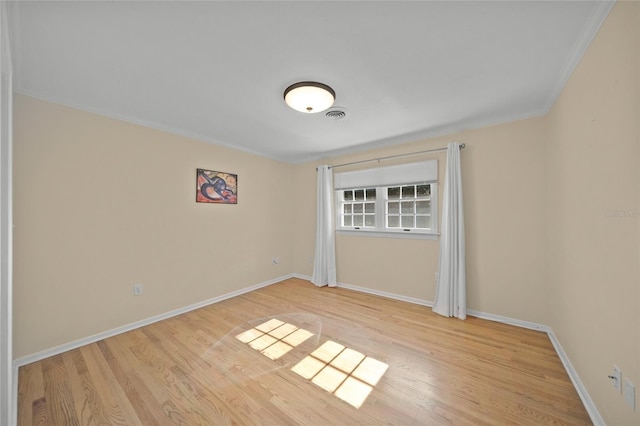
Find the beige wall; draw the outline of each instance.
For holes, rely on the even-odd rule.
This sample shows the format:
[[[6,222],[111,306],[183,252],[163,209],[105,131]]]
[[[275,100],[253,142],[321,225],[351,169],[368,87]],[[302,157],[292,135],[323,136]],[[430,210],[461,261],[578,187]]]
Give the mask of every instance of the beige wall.
[[[299,165],[289,165],[21,96],[16,96],[14,156],[15,255],[14,312],[16,358],[293,272],[310,276],[314,251],[316,164],[334,164],[445,146],[450,140],[467,143],[462,158],[467,236],[468,308],[551,326],[607,424],[640,424],[639,408],[634,414],[606,378],[615,362],[638,387],[640,383],[640,224],[635,212],[640,208],[640,66],[640,3],[618,2],[549,114],[545,116]],[[343,283],[425,300],[434,299],[438,241],[337,236],[338,280]],[[193,183],[196,166],[239,173],[239,204],[232,207],[195,204]],[[145,295],[132,297],[132,284],[145,284]],[[440,171],[444,172],[444,154],[437,154]],[[281,256],[280,266],[271,265],[271,256]]]
[[[315,201],[311,192],[305,193],[315,182],[314,166],[319,163],[335,164],[444,146],[448,141],[464,141],[468,147],[462,154],[466,220],[468,308],[551,326],[607,424],[640,424],[640,407],[634,412],[614,390],[608,377],[615,363],[636,386],[640,386],[640,217],[640,2],[618,2],[547,116],[382,149],[296,166],[297,193],[304,196],[296,222],[296,273],[311,274],[312,266],[306,260],[313,252],[313,222]],[[437,267],[437,242],[337,236],[338,278],[340,282],[432,301],[435,294],[433,275]],[[381,264],[403,266],[399,268],[378,268]]]
[[[442,147],[453,141],[465,142],[466,148],[461,155],[465,201],[467,259],[468,308],[533,322],[544,323],[546,318],[546,298],[542,289],[545,282],[545,249],[546,223],[542,198],[545,192],[545,123],[543,118],[535,118],[377,150],[297,166],[295,173],[298,188],[296,192],[303,200],[297,203],[300,213],[296,215],[296,251],[294,267],[296,272],[311,275],[313,265],[307,262],[314,250],[315,192],[307,190],[315,185],[315,166],[319,163],[336,164]],[[367,237],[338,235],[336,241],[338,280],[343,283],[430,301],[434,300],[439,241]],[[403,161],[416,161],[422,158],[438,158],[440,180],[440,201],[442,200],[445,154],[438,153]]]
[[[18,95],[15,100],[14,155],[14,354],[17,358],[285,275],[292,271],[293,242],[288,231],[294,217],[288,189],[294,166]],[[195,181],[196,167],[238,173],[238,205],[195,204]],[[134,282],[144,284],[144,294],[134,298],[132,290]],[[271,256],[280,256],[280,265],[272,265]]]
[[[608,377],[615,363],[636,386],[640,386],[640,308],[639,297],[640,277],[638,269],[640,255],[639,232],[640,109],[639,74],[640,4],[636,2],[619,2],[613,9],[549,114],[548,175],[547,213],[549,218],[548,280],[549,322],[605,420],[610,424],[640,424],[640,406],[634,413],[620,394],[615,392]]]

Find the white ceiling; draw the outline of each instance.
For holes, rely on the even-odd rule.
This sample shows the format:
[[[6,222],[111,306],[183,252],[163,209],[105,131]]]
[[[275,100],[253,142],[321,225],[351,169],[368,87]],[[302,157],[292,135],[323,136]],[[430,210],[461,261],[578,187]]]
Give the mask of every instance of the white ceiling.
[[[16,92],[294,163],[544,114],[549,109],[611,7],[612,2],[594,1],[375,1],[324,2],[302,1],[278,2],[133,1],[27,1],[10,3]],[[347,109],[346,119],[332,120],[322,114],[302,114],[285,106],[282,93],[289,84],[306,80],[321,81],[336,90],[336,106]]]

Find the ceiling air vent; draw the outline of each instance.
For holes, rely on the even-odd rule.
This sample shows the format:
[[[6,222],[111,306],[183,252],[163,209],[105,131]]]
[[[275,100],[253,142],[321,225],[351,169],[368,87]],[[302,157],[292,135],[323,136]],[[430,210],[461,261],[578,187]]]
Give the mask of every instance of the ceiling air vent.
[[[347,115],[345,110],[336,109],[332,109],[328,111],[325,114],[326,117],[334,120],[338,120],[343,118]]]

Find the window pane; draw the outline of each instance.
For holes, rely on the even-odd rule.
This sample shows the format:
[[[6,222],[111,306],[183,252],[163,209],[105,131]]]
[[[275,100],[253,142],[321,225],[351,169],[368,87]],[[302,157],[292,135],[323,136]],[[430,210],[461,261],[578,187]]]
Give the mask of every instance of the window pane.
[[[370,189],[366,189],[366,199],[369,200],[375,200],[376,198],[376,189],[374,188]]]
[[[402,229],[403,228],[413,228],[414,226],[414,217],[412,216],[401,216]]]
[[[390,187],[387,189],[388,195],[388,199],[399,199],[400,197],[400,188],[398,187]]]
[[[365,215],[365,226],[375,227],[375,215]]]
[[[412,186],[403,186],[402,189],[402,198],[414,198],[415,196],[415,186],[411,185]]]
[[[429,216],[417,216],[416,219],[416,228],[427,229],[431,227],[431,217]]]
[[[419,201],[417,202],[416,203],[416,213],[421,214],[429,214],[430,212],[430,201]]]
[[[414,212],[414,203],[413,201],[410,201],[406,202],[401,202],[401,209],[402,214],[413,214]]]
[[[428,183],[427,185],[418,185],[417,188],[417,197],[429,197],[431,194],[431,187]]]
[[[386,193],[377,194],[377,188],[355,188],[347,190],[342,190],[341,199],[337,206],[339,216],[340,226],[347,228],[356,227],[369,230],[384,227],[394,231],[405,229],[433,230],[437,223],[432,220],[432,202],[431,198],[432,192],[432,187],[436,183],[422,183],[424,184],[401,185],[382,188]],[[385,204],[385,216],[378,215],[380,206],[376,206],[378,195],[382,197]]]

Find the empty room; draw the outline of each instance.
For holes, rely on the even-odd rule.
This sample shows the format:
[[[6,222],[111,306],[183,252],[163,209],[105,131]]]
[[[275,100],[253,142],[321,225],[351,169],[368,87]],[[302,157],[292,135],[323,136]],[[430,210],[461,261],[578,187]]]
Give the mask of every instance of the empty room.
[[[432,425],[561,424],[640,425],[636,387],[640,382],[640,3],[629,1],[52,1],[0,1],[0,377],[0,425]]]

